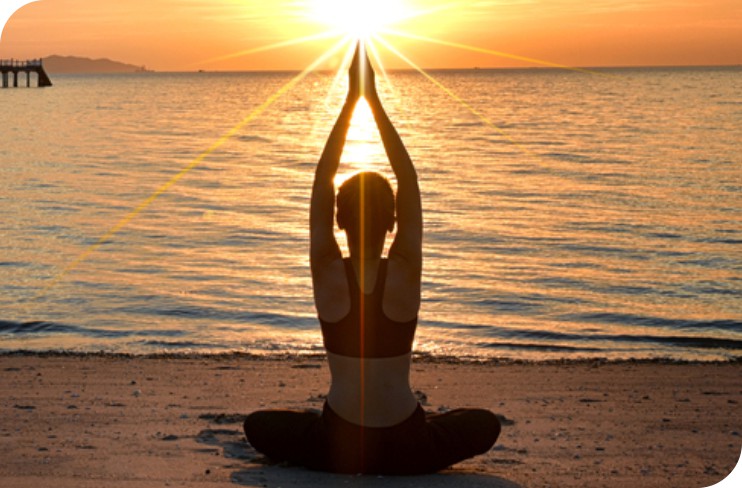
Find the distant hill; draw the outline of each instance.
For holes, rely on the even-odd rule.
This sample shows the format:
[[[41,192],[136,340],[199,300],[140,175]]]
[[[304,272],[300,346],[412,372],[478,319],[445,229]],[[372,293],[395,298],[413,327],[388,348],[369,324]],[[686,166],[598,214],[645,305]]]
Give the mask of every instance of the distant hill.
[[[44,67],[48,73],[53,74],[84,73],[127,73],[142,72],[149,71],[143,66],[137,66],[110,60],[111,59],[93,59],[81,57],[53,55],[43,59],[43,63]]]

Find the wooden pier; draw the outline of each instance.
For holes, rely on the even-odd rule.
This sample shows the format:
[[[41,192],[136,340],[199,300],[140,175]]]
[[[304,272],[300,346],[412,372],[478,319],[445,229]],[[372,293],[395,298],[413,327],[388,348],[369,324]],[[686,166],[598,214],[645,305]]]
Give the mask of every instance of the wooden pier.
[[[2,88],[9,88],[11,75],[13,79],[13,87],[18,87],[20,74],[25,72],[26,76],[26,86],[31,87],[31,73],[37,73],[37,87],[48,87],[53,85],[43,67],[42,59],[26,60],[27,61],[14,60],[10,60],[0,60],[0,71],[2,75]]]

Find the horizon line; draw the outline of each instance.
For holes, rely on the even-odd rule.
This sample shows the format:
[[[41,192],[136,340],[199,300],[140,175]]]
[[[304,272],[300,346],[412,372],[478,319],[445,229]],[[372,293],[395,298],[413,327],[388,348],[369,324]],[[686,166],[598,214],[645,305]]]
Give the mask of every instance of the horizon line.
[[[303,70],[297,68],[273,69],[268,68],[264,69],[257,68],[253,69],[226,69],[160,70],[151,68],[141,71],[107,71],[49,72],[56,75],[77,74],[135,74],[139,75],[154,74],[210,74],[265,73],[298,73]],[[586,66],[569,66],[574,69],[599,70],[628,69],[656,69],[660,68],[667,69],[706,68],[742,68],[742,63],[734,64],[680,64],[624,65]],[[567,68],[544,66],[473,66],[471,67],[450,67],[422,68],[428,71],[504,71],[508,70],[571,71]],[[387,72],[418,72],[412,68],[387,68]],[[333,68],[314,70],[318,73],[335,73]],[[97,58],[112,61],[106,58]]]

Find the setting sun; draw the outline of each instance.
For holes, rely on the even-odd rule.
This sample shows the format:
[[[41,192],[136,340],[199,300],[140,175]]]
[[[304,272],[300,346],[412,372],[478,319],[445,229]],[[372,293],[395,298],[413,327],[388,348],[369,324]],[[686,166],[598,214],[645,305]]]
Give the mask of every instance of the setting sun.
[[[325,25],[333,29],[359,39],[364,39],[394,24],[411,16],[413,11],[402,0],[377,0],[372,2],[365,0],[311,0],[308,5],[308,17],[312,20]]]

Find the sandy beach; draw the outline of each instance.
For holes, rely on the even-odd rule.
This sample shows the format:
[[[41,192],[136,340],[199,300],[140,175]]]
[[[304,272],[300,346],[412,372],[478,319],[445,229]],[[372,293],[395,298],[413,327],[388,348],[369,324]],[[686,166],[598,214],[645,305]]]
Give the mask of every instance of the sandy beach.
[[[742,443],[742,363],[603,362],[599,361],[541,363],[493,362],[477,364],[419,358],[413,364],[412,385],[425,408],[434,411],[461,406],[488,407],[500,416],[504,431],[493,450],[436,475],[397,478],[330,475],[288,466],[270,465],[246,443],[240,427],[242,415],[261,408],[321,408],[329,377],[324,357],[259,359],[243,356],[145,357],[98,355],[0,355],[0,459],[2,487],[161,487],[166,486],[331,487],[336,486],[455,487],[706,487],[725,479],[739,460]]]

